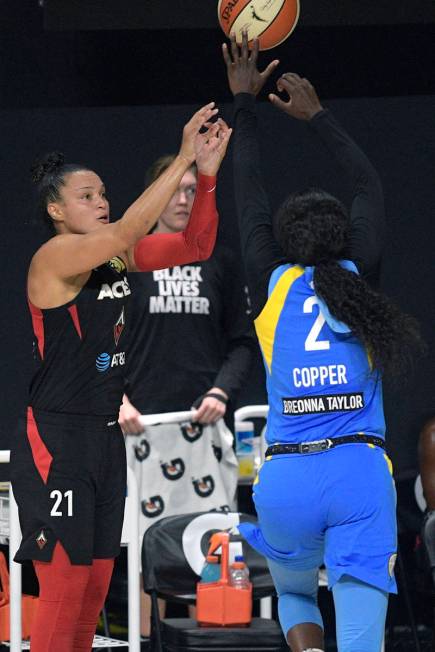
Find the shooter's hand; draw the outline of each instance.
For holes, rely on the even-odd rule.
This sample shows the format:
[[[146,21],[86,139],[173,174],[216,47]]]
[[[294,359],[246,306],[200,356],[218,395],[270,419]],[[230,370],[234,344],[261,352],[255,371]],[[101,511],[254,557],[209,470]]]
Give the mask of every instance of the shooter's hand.
[[[269,100],[277,107],[292,117],[301,120],[310,120],[323,109],[316,92],[311,83],[307,79],[299,77],[296,73],[285,73],[277,80],[277,88],[280,93],[285,92],[289,98],[285,101],[274,94],[269,94]]]

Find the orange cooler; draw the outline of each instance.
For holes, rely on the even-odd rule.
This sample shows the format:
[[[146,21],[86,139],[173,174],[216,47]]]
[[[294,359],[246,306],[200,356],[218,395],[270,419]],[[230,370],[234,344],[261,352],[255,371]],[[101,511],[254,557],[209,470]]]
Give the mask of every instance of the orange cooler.
[[[212,555],[220,547],[222,548],[221,561],[221,578],[216,582],[197,584],[197,620],[199,625],[213,627],[245,627],[250,624],[252,617],[252,584],[249,582],[249,588],[239,588],[231,586],[229,582],[229,534],[225,532],[219,532],[211,536],[208,556]]]

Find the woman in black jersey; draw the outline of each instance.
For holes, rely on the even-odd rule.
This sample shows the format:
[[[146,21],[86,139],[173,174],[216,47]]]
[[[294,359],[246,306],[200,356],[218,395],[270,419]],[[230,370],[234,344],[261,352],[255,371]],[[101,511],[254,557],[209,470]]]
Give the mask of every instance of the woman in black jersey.
[[[44,213],[53,226],[56,234],[37,251],[30,264],[27,291],[35,338],[36,371],[32,379],[27,413],[14,440],[11,462],[12,483],[19,510],[23,539],[15,560],[33,560],[40,585],[40,601],[31,636],[32,652],[90,652],[97,620],[107,592],[115,557],[119,551],[126,485],[124,439],[116,420],[123,393],[123,372],[127,354],[125,343],[129,321],[128,300],[131,292],[125,272],[150,270],[208,257],[213,249],[217,226],[215,199],[216,174],[225,153],[231,132],[223,121],[209,122],[217,111],[212,102],[198,111],[184,128],[181,148],[173,163],[129,208],[120,220],[109,224],[109,206],[101,178],[85,166],[65,164],[61,155],[50,155],[33,169]],[[184,233],[147,235],[194,160],[199,170],[198,190],[190,224]]]

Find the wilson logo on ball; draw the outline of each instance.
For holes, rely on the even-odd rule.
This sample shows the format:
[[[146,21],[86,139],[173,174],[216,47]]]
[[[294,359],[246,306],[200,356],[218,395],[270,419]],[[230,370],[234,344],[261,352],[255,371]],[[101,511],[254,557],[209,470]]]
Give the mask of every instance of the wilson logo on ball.
[[[233,32],[239,45],[242,40],[242,30],[247,30],[249,42],[258,37],[260,50],[266,50],[275,47],[284,41],[293,31],[298,21],[299,15],[299,0],[218,0],[218,15],[220,26],[228,37]]]

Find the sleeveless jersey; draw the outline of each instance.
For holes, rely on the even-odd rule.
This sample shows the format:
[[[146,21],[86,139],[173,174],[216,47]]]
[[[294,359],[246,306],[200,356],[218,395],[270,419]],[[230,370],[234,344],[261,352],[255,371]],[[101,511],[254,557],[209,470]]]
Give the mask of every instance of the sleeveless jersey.
[[[266,436],[268,443],[293,443],[316,440],[361,432],[384,437],[385,427],[382,403],[382,385],[379,373],[372,370],[368,354],[362,343],[351,333],[335,332],[326,322],[313,289],[312,268],[286,264],[274,269],[269,284],[268,299],[255,324],[266,370],[268,395],[270,408]]]
[[[87,282],[73,300],[59,307],[48,309],[40,309],[29,303],[35,339],[34,348],[37,369],[31,382],[29,404],[34,408],[50,412],[77,414],[117,415],[121,403],[124,386],[124,377],[127,304],[131,293],[127,277],[126,267],[121,258],[115,257],[105,264],[93,270]]]

